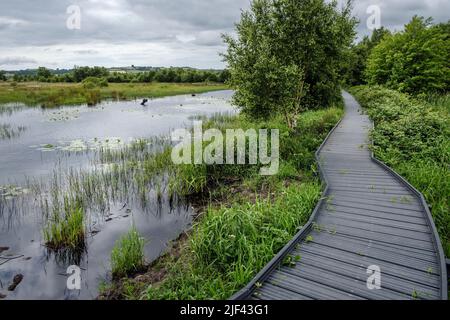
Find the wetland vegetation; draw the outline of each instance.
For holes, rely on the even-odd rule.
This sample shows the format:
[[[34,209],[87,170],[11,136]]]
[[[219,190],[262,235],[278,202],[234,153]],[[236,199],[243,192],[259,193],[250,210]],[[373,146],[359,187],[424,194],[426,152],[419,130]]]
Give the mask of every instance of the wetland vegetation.
[[[30,106],[40,106],[48,108],[66,105],[76,105],[85,104],[94,105],[103,100],[128,100],[142,98],[142,97],[153,98],[182,94],[197,94],[215,90],[223,90],[228,88],[225,84],[205,83],[187,84],[173,83],[111,83],[106,86],[71,83],[54,83],[32,82],[0,82],[0,104],[13,103],[23,103]]]
[[[81,106],[73,107],[68,106],[49,110],[37,108],[16,108],[16,104],[2,107],[11,111],[1,114],[2,120],[11,122],[11,129],[25,122],[28,129],[14,139],[3,139],[0,145],[2,151],[1,166],[10,169],[2,173],[0,186],[0,215],[2,223],[1,243],[8,247],[7,254],[19,253],[27,256],[22,259],[5,260],[0,256],[2,267],[1,280],[8,281],[9,276],[20,270],[25,276],[18,289],[7,294],[7,298],[75,298],[76,293],[65,291],[65,278],[56,275],[66,272],[67,265],[76,264],[82,268],[84,285],[77,297],[96,298],[100,283],[140,270],[145,261],[152,261],[164,252],[169,241],[173,240],[190,225],[194,214],[188,202],[182,198],[182,190],[190,190],[197,182],[179,183],[175,177],[179,175],[170,158],[170,127],[190,126],[192,119],[224,119],[235,109],[228,104],[229,90],[202,94],[177,96],[152,100],[144,107],[134,101],[105,102],[96,107]],[[30,281],[33,276],[45,290],[35,292]],[[55,277],[61,280],[47,289],[48,277]],[[93,125],[105,117],[110,120],[99,127]],[[15,154],[21,154],[20,162],[15,158]],[[130,231],[130,224],[137,228]]]
[[[254,121],[243,115],[222,119],[218,122],[213,119],[205,126],[217,128],[278,128],[280,132],[280,170],[278,175],[267,177],[259,175],[259,165],[226,166],[222,165],[190,165],[176,166],[174,176],[175,190],[203,208],[188,236],[183,237],[173,244],[170,252],[150,265],[137,279],[123,278],[111,287],[103,287],[102,298],[157,299],[226,299],[249,281],[284,245],[308,219],[321,194],[321,185],[316,173],[314,153],[330,129],[335,125],[342,115],[342,108],[335,107],[322,110],[304,112],[298,120],[298,126],[294,129],[290,129],[280,116],[266,122]]]

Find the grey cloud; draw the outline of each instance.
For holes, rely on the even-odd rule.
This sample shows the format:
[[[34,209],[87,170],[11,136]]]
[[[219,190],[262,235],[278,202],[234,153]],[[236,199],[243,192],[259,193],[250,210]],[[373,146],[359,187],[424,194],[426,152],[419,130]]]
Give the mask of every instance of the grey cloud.
[[[33,64],[38,62],[34,59],[25,57],[8,57],[4,58],[0,58],[0,66],[5,65],[14,65]]]
[[[76,50],[72,51],[76,54],[85,55],[90,55],[99,53],[100,52],[96,50],[92,50],[89,49],[85,50]]]
[[[450,18],[450,1],[446,0],[364,0],[354,1],[354,14],[360,21],[358,28],[359,37],[372,33],[367,28],[366,22],[369,15],[365,12],[370,5],[379,5],[381,12],[381,24],[389,29],[393,31],[398,31],[416,15],[427,17],[433,17],[435,22],[447,22]]]
[[[239,20],[241,10],[249,7],[250,0],[67,0],[49,0],[43,1],[15,0],[0,2],[0,56],[7,56],[12,54],[19,55],[24,48],[65,47],[62,51],[48,50],[41,56],[34,56],[35,49],[28,54],[39,61],[58,61],[61,67],[71,66],[75,60],[78,63],[98,63],[104,65],[110,65],[121,63],[117,56],[107,50],[97,50],[94,45],[122,46],[127,56],[122,58],[124,64],[132,61],[137,65],[154,65],[162,63],[208,67],[219,67],[224,66],[216,52],[224,47],[219,34],[233,32],[235,22]],[[382,24],[391,29],[400,29],[415,14],[434,17],[437,22],[449,20],[450,0],[355,0],[354,13],[361,21],[358,27],[359,37],[370,33],[366,26],[367,15],[366,10],[370,4],[380,4]],[[74,4],[79,5],[81,9],[81,30],[70,30],[66,28],[67,7]],[[173,56],[162,59],[151,51],[142,53],[139,49],[138,43],[158,45]],[[75,55],[69,57],[68,52]]]

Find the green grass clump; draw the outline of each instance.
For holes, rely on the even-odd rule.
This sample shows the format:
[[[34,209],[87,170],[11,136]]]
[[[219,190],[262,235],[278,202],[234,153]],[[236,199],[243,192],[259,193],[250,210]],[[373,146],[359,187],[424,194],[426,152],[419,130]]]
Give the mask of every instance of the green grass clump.
[[[142,270],[145,264],[144,247],[145,241],[139,234],[136,228],[132,227],[130,231],[116,242],[111,254],[111,264],[113,277],[122,277],[135,272]]]
[[[352,92],[367,111],[376,126],[372,133],[375,156],[390,166],[400,174],[422,193],[431,208],[431,212],[443,245],[446,255],[450,257],[450,205],[449,201],[450,187],[450,122],[449,95],[444,96],[414,97],[381,87],[360,86],[352,88]]]
[[[56,250],[65,248],[72,249],[82,249],[85,245],[85,237],[84,214],[83,209],[79,207],[73,207],[68,209],[64,215],[55,215],[44,229],[44,238],[47,246],[52,249]]]

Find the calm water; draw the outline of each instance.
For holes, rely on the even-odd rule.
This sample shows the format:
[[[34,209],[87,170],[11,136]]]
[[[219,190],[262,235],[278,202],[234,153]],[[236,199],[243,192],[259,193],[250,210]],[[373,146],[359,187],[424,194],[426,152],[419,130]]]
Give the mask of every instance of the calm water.
[[[156,201],[156,195],[151,194],[149,204],[145,209],[136,203],[112,203],[106,215],[90,219],[88,229],[96,231],[89,234],[86,252],[75,257],[60,252],[56,254],[48,251],[44,245],[42,237],[43,219],[36,200],[28,194],[21,194],[28,180],[48,181],[55,168],[89,170],[95,160],[95,150],[101,147],[116,149],[124,146],[135,139],[166,135],[172,130],[190,125],[192,117],[236,112],[229,102],[231,91],[221,91],[194,96],[186,95],[151,100],[144,107],[137,101],[103,103],[95,107],[79,106],[47,110],[17,106],[0,107],[0,198],[0,242],[0,247],[10,248],[0,253],[0,293],[6,295],[6,299],[91,299],[97,296],[99,283],[109,280],[110,254],[116,240],[130,229],[131,224],[136,225],[140,233],[147,241],[145,248],[147,261],[152,261],[164,252],[168,242],[177,238],[191,223],[193,211],[188,204],[171,204],[164,197],[161,204]],[[66,289],[67,267],[72,264],[78,264],[82,270],[82,281],[81,290],[70,291]],[[7,289],[16,274],[25,276],[14,292]],[[16,211],[10,208],[21,208]]]

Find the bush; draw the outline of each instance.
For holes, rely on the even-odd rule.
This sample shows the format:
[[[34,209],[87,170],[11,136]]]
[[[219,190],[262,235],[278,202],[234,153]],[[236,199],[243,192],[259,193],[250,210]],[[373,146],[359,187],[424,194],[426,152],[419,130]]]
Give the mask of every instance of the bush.
[[[105,78],[89,77],[82,81],[82,84],[85,89],[91,89],[104,87],[108,87],[108,82]]]

